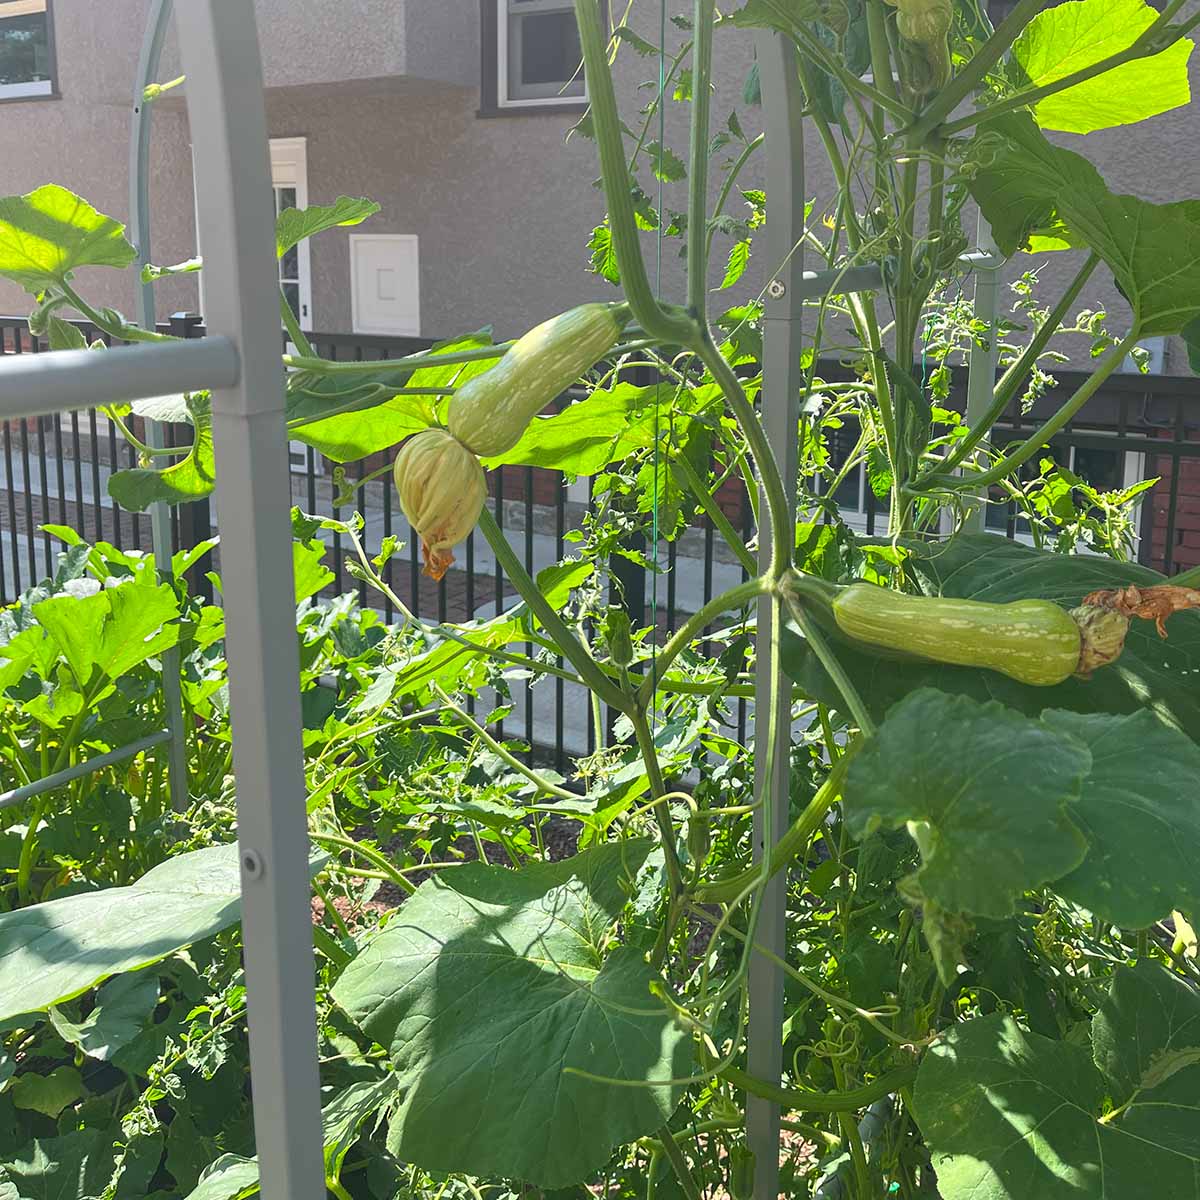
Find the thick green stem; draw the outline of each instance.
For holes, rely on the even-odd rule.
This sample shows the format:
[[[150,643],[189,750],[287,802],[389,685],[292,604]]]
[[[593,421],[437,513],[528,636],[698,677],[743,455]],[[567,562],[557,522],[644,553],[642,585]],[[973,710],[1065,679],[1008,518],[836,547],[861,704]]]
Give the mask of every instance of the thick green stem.
[[[818,659],[845,702],[847,710],[865,737],[872,737],[875,731],[875,726],[856,687],[830,647],[817,623],[789,589],[785,594],[789,610]]]
[[[756,576],[716,597],[691,616],[672,636],[654,661],[654,671],[643,680],[638,689],[637,699],[640,706],[647,708],[655,691],[659,677],[664,674],[676,657],[712,622],[726,612],[749,603],[770,588],[769,580]]]
[[[855,1118],[850,1114],[841,1111],[837,1115],[838,1124],[849,1150],[853,1166],[856,1184],[857,1200],[872,1200],[872,1193],[870,1175],[864,1146]],[[844,1069],[836,1057],[831,1063],[839,1089],[844,1089],[845,1083]]]
[[[690,1200],[701,1200],[701,1196],[684,1156],[669,1128],[663,1128],[659,1141],[663,1153],[670,1162],[673,1168],[686,1197]]]
[[[678,853],[676,833],[668,802],[654,804],[653,813],[661,837],[673,911],[677,900],[682,895],[684,888],[682,865]],[[668,791],[658,759],[657,750],[644,711],[638,707],[628,715],[646,768],[652,798],[658,800],[666,796]],[[664,952],[672,930],[668,929],[659,946]]]
[[[736,374],[705,331],[698,352],[702,361],[721,389],[749,446],[760,476],[767,503],[772,539],[772,558],[767,573],[772,582],[776,581],[790,568],[793,556],[794,531],[790,517],[784,484],[777,461],[752,404],[748,399]]]
[[[986,75],[1000,60],[1028,23],[1044,6],[1044,0],[1019,0],[1007,17],[970,60],[928,104],[917,119],[903,134],[909,145],[920,145],[982,82]]]
[[[683,453],[671,458],[670,469],[681,476],[710,520],[750,575],[755,575],[758,569],[756,561],[716,501],[709,489]]]
[[[469,363],[502,357],[514,342],[509,341],[470,350],[447,352],[432,351],[386,360],[336,361],[311,356],[287,355],[282,356],[283,365],[291,369],[326,375],[376,374],[384,372]]]
[[[984,488],[1003,479],[1037,453],[1064,427],[1098,390],[1107,378],[1122,364],[1137,341],[1136,334],[1132,332],[1107,354],[1090,377],[1080,387],[1066,404],[1015,450],[1007,454],[991,468],[979,474],[943,480],[941,476],[936,477],[947,490],[964,491]]]
[[[987,435],[993,425],[1002,416],[1028,374],[1036,364],[1037,360],[1061,325],[1100,261],[1099,255],[1091,252],[1054,309],[1043,323],[1020,356],[1005,372],[995,389],[993,401],[984,415],[960,442],[955,444],[948,455],[925,475],[943,475],[956,468],[969,457],[976,447]]]
[[[279,292],[281,320],[290,340],[301,356],[309,359],[317,357],[304,332],[299,325],[298,320],[281,286]]]
[[[876,87],[892,100],[898,100],[892,69],[886,26],[886,13],[884,7],[884,0],[867,0],[866,10],[867,24],[873,80]]]
[[[707,206],[713,27],[715,0],[695,0],[693,23],[694,41],[690,144],[687,260],[688,270],[688,301],[692,316],[699,322],[706,321],[707,301]]]
[[[647,335],[669,344],[686,345],[696,337],[696,323],[683,312],[665,310],[655,298],[651,289],[640,247],[624,149],[622,131],[597,0],[574,0],[597,145],[613,243],[621,275],[622,285],[636,320]]]
[[[766,873],[768,879],[785,868],[802,852],[819,829],[839,796],[856,743],[834,762],[829,774],[801,814],[776,842],[771,852]],[[762,866],[754,865],[734,876],[704,884],[694,890],[695,899],[703,903],[730,903],[743,893],[762,873]]]
[[[589,688],[605,703],[623,713],[629,713],[631,706],[630,699],[601,669],[574,633],[548,603],[513,551],[506,538],[485,505],[480,515],[479,524],[504,573]]]
[[[97,310],[85,301],[65,282],[60,282],[56,286],[69,303],[85,318],[103,332],[124,341],[163,341],[178,340],[171,335],[161,334],[153,330],[147,330],[125,321],[120,315],[109,310]],[[113,316],[120,318],[114,321]]]
[[[839,1113],[857,1111],[886,1096],[891,1095],[915,1081],[917,1067],[899,1068],[857,1089],[841,1092],[823,1093],[785,1087],[757,1078],[734,1066],[727,1066],[718,1072],[720,1076],[741,1090],[776,1103],[787,1111]]]

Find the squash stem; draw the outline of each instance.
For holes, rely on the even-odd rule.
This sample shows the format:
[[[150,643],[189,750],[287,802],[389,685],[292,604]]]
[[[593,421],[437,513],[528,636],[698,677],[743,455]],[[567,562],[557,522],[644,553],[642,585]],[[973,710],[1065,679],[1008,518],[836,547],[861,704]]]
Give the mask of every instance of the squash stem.
[[[627,715],[632,707],[630,698],[604,673],[573,632],[549,604],[514,552],[485,504],[480,514],[479,525],[505,574],[590,689],[607,704]]]
[[[917,491],[926,479],[934,475],[943,475],[956,468],[969,457],[979,443],[986,437],[992,426],[1003,414],[1022,383],[1051,339],[1062,324],[1086,283],[1100,262],[1099,255],[1093,251],[1088,256],[1055,307],[1018,358],[1006,371],[996,386],[993,399],[988,409],[964,438],[953,447],[946,457],[920,476],[916,482]]]
[[[651,290],[639,242],[619,115],[597,0],[574,0],[603,183],[609,214],[610,229],[624,290],[638,324],[648,335],[668,344],[684,345],[694,341],[697,324],[684,313],[662,307]]]
[[[936,476],[937,482],[949,490],[960,491],[982,489],[1000,481],[1038,452],[1064,427],[1098,390],[1103,383],[1123,362],[1138,340],[1136,328],[1117,345],[1108,352],[1091,376],[1077,389],[1071,399],[1017,448],[1005,456],[991,468],[979,474],[946,480]]]

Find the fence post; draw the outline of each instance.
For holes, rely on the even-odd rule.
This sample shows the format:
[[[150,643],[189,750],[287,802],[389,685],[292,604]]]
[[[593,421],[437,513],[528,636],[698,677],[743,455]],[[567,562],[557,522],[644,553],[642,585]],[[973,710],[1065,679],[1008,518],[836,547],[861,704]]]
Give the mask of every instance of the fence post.
[[[179,506],[178,514],[178,550],[189,550],[213,535],[210,500],[205,498]],[[206,554],[193,565],[186,576],[190,593],[210,604],[213,600],[213,587],[205,573],[211,566],[211,556]],[[170,315],[169,331],[174,337],[191,338],[202,336],[203,319],[198,313],[176,312]],[[168,429],[169,445],[189,445],[193,435],[191,430],[175,425]]]

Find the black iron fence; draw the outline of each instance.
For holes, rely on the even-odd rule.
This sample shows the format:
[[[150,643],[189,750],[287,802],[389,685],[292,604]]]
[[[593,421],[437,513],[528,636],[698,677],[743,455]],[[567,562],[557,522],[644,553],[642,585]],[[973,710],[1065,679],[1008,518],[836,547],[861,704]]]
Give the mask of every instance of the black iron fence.
[[[1167,573],[1200,563],[1200,410],[1188,403],[1200,393],[1197,380],[1165,376],[1116,375],[1050,444],[1055,458],[1098,487],[1114,491],[1141,479],[1159,479],[1143,497],[1138,514],[1138,558]],[[106,540],[121,548],[150,548],[149,519],[120,510],[107,494],[108,473],[137,463],[135,452],[104,417],[90,411],[25,422],[0,422],[0,602],[8,602],[51,569],[60,543],[43,526],[69,525],[91,540]],[[512,594],[488,550],[472,536],[463,549],[460,564],[439,585],[422,575],[416,540],[411,539],[387,475],[356,488],[348,506],[336,505],[335,465],[296,442],[292,452],[293,499],[305,510],[339,516],[357,510],[366,516],[369,544],[393,533],[409,545],[387,565],[386,581],[416,614],[439,619],[460,619],[507,604]],[[591,499],[587,480],[567,488],[560,473],[519,466],[490,474],[495,517],[532,571],[560,557]],[[660,551],[662,573],[625,567],[624,592],[645,624],[654,619],[669,629],[741,574],[709,522],[703,522]],[[316,352],[334,360],[399,357],[431,346],[432,340],[337,333],[310,334]],[[1025,413],[1016,402],[993,436],[997,444],[1026,437],[1084,378],[1080,373],[1061,371],[1056,386]],[[886,520],[861,468],[847,476],[836,498],[844,518],[872,535]],[[176,546],[188,547],[211,535],[217,521],[208,501],[179,507],[174,514]],[[0,354],[44,352],[45,341],[31,337],[24,318],[0,316]],[[343,538],[334,535],[332,562],[339,591],[354,585],[391,620],[392,602],[371,596],[345,574]],[[736,528],[750,531],[750,508],[734,481],[717,498]],[[1025,528],[1014,506],[993,505],[988,511],[989,529],[1021,538]],[[178,313],[158,328],[181,337],[204,336],[199,317]],[[367,474],[385,461],[380,455],[344,469],[350,480]],[[966,377],[955,373],[950,405],[961,402]],[[111,340],[84,321],[77,323],[88,339]],[[190,441],[190,429],[174,431],[181,443]],[[851,437],[833,452],[848,452]]]

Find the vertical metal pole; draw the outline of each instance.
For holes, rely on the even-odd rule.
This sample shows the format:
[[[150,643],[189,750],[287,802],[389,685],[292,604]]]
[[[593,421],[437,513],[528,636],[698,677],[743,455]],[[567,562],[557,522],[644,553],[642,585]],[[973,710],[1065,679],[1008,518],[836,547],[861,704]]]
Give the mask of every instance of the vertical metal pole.
[[[801,385],[802,245],[805,200],[802,119],[803,99],[793,46],[784,36],[765,32],[756,39],[765,120],[768,210],[765,260],[776,273],[768,280],[764,332],[762,419],[794,508],[798,447],[799,398]],[[758,954],[751,959],[749,982],[748,1066],[751,1073],[773,1083],[780,1079],[782,1068],[783,975],[777,965]],[[754,1200],[777,1200],[779,1189],[780,1114],[777,1104],[749,1095],[747,1099],[747,1140],[756,1158]],[[777,696],[775,767],[764,793],[776,839],[786,827],[789,813],[791,722],[790,689],[782,689]],[[758,929],[760,943],[780,958],[786,955],[786,872],[780,872],[768,886]],[[766,597],[758,605],[755,731],[767,729],[768,699],[773,686],[766,648],[771,633],[771,604]],[[756,860],[769,856],[772,847],[765,845],[764,813],[755,813],[754,846]],[[760,521],[760,563],[766,568],[772,553],[769,525]],[[756,743],[756,761],[761,769],[764,748]]]
[[[172,0],[152,0],[139,60],[133,97],[129,171],[129,230],[137,252],[136,321],[145,329],[155,329],[156,317],[153,284],[141,281],[141,268],[150,261],[149,159],[152,107],[143,99],[147,85],[154,81],[171,16]],[[173,810],[181,812],[188,808],[187,746],[181,694],[181,662],[177,646],[165,651],[162,658],[162,686],[166,727],[171,736],[167,745],[169,785]],[[160,578],[170,581],[173,550],[170,507],[160,502],[151,505],[150,514],[153,550]],[[161,424],[146,420],[146,440],[152,448],[165,445]]]
[[[226,517],[222,550],[238,824],[255,1134],[265,1200],[325,1200],[314,990],[314,969],[301,733],[289,481],[266,115],[253,0],[190,0],[176,11],[184,64],[198,194],[199,235],[206,254],[206,297],[209,333],[232,337],[242,359],[238,385],[212,392],[219,509]]]
[[[1000,268],[999,253],[994,241],[990,225],[980,212],[977,227],[977,248],[989,257],[984,261],[977,261],[974,307],[976,319],[987,324],[989,342],[987,351],[973,345],[969,356],[965,424],[972,428],[983,417],[993,398],[999,354],[996,318],[1000,283]],[[970,506],[963,517],[962,528],[968,532],[983,532],[985,527],[986,504],[978,503]]]

